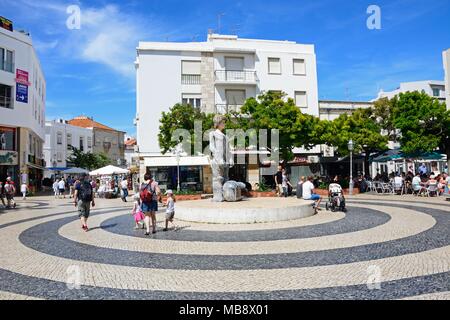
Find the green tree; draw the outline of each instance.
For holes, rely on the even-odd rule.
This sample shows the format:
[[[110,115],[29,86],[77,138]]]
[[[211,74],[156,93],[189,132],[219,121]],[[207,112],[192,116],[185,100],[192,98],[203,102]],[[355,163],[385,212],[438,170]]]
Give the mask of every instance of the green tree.
[[[450,164],[450,142],[449,138],[450,132],[450,111],[446,110],[446,105],[431,97],[425,93],[416,91],[412,92],[402,93],[392,99],[392,116],[395,127],[400,130],[401,134],[400,141],[402,151],[406,153],[427,152],[438,150],[446,154]]]
[[[369,160],[372,153],[379,151],[383,151],[387,149],[388,136],[382,134],[381,129],[381,125],[376,121],[376,117],[372,108],[366,109],[357,109],[351,115],[343,114],[333,121],[328,121],[322,122],[318,127],[322,129],[321,137],[322,143],[332,146],[337,147],[337,151],[341,156],[349,154],[348,147],[349,140],[353,140],[355,154],[364,153],[365,170],[365,174],[369,175]]]
[[[110,159],[106,155],[102,153],[98,154],[94,154],[90,152],[85,153],[76,148],[72,147],[72,151],[71,155],[66,160],[73,165],[73,166],[86,169],[91,170],[103,167],[111,163]]]
[[[176,129],[186,129],[192,137],[190,143],[191,147],[191,151],[194,150],[194,143],[196,138],[194,130],[194,124],[196,120],[201,121],[203,130],[212,128],[213,124],[213,114],[207,114],[202,112],[197,108],[190,105],[180,104],[176,104],[167,112],[163,112],[161,117],[158,137],[159,145],[163,154],[167,153],[181,142],[174,137]],[[207,145],[207,140],[202,143],[204,149]],[[184,150],[190,154],[191,154],[190,150]],[[203,136],[199,138],[203,140]]]
[[[244,129],[242,130],[253,129],[269,129],[279,129],[279,140],[280,158],[286,161],[293,159],[293,148],[303,146],[310,149],[314,144],[314,138],[312,134],[314,131],[314,126],[318,123],[318,119],[308,114],[303,114],[295,104],[294,100],[290,98],[286,99],[286,94],[281,92],[274,91],[270,91],[262,94],[256,98],[249,98],[242,107],[239,114],[235,115],[233,119],[237,127]],[[267,145],[271,145],[270,138]]]

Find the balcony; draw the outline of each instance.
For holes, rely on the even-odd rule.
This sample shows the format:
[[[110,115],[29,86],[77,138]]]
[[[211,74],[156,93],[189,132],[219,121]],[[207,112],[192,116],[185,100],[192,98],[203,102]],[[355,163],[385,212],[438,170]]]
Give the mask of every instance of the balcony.
[[[201,77],[200,75],[192,74],[182,74],[181,77],[181,84],[186,85],[200,85]]]
[[[226,114],[230,112],[239,112],[239,111],[242,106],[243,105],[239,105],[233,104],[235,105],[229,104],[216,104],[215,107],[215,113],[218,114]]]
[[[256,85],[258,81],[257,75],[256,71],[229,70],[215,70],[215,83],[234,84],[247,84]]]

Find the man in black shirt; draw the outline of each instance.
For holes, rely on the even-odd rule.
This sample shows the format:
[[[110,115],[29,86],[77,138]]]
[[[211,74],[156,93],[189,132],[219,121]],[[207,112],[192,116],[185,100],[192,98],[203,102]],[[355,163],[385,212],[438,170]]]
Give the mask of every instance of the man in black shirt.
[[[278,166],[278,170],[274,177],[275,178],[276,188],[278,196],[282,196],[283,195],[282,182],[282,166]]]

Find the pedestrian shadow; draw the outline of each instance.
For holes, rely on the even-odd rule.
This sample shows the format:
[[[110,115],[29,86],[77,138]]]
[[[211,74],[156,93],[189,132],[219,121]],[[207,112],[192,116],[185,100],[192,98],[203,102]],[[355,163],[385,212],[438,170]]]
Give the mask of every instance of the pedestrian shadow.
[[[113,228],[117,226],[117,223],[113,223],[115,224],[102,225],[97,227],[90,228],[90,230],[103,229],[108,229]]]

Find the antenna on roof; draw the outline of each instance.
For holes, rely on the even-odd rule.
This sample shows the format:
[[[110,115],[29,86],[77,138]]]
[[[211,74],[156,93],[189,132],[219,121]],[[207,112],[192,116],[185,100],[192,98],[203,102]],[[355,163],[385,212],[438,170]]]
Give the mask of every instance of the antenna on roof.
[[[237,25],[233,25],[235,26],[230,30],[233,35],[237,35],[238,31],[240,31],[241,27],[240,29],[241,25],[239,24],[235,24]]]
[[[218,16],[218,34],[222,33],[221,32],[221,18],[226,14],[224,13],[219,13]]]

